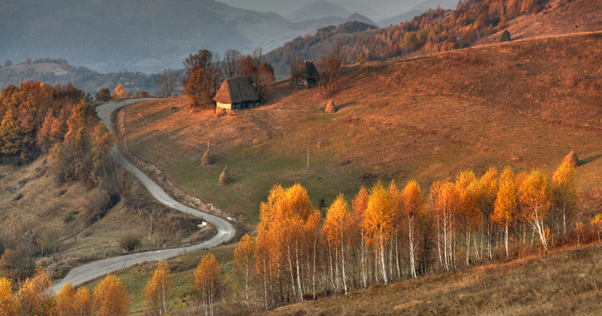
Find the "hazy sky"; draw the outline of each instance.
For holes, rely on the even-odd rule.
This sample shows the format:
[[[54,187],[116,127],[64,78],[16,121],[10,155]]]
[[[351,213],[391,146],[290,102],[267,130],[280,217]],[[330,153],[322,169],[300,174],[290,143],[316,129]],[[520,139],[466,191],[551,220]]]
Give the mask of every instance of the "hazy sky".
[[[216,0],[232,6],[256,11],[269,12],[269,11],[284,15],[288,14],[306,5],[318,1],[316,0]],[[329,2],[340,4],[346,2],[354,2],[366,5],[371,8],[381,13],[385,16],[394,16],[407,11],[426,0],[348,0],[329,0]]]

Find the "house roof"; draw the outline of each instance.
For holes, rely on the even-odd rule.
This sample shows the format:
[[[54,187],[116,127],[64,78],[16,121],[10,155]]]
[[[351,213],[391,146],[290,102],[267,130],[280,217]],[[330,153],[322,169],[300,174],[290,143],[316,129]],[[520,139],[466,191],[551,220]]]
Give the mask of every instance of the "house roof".
[[[245,77],[237,77],[235,78],[231,78],[224,80],[221,86],[214,99],[216,102],[225,103],[231,103],[252,102],[259,101],[259,97],[254,90],[252,86],[249,82]]]
[[[304,72],[303,74],[305,79],[311,79],[311,78],[315,79],[319,79],[319,73],[314,64],[310,61],[305,61],[304,64]]]

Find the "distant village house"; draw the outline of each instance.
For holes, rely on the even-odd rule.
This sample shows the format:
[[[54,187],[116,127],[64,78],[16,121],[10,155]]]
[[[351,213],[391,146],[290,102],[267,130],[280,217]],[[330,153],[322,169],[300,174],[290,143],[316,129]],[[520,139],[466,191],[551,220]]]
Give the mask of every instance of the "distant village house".
[[[314,64],[310,61],[304,61],[304,62],[301,67],[301,75],[298,81],[298,84],[301,84],[307,86],[305,87],[310,88],[313,86],[317,85],[320,77],[319,73],[317,69]]]
[[[231,78],[224,80],[214,99],[216,102],[217,108],[221,108],[231,110],[249,108],[257,107],[260,103],[260,99],[253,87],[245,77],[238,77],[234,78]]]

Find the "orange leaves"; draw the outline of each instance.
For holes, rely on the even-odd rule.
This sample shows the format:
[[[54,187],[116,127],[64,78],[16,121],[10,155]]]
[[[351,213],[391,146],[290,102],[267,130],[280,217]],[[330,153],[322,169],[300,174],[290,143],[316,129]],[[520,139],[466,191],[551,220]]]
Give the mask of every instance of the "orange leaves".
[[[364,228],[367,235],[367,244],[375,248],[378,248],[385,245],[390,238],[390,235],[393,228],[393,223],[395,216],[395,211],[392,206],[391,199],[389,192],[382,183],[378,183],[371,189],[366,211],[364,215]]]
[[[129,303],[130,305],[129,295],[125,286],[113,274],[109,274],[106,278],[96,285],[94,291],[93,304],[96,316],[114,316],[129,315]]]
[[[28,315],[45,314],[49,313],[51,309],[50,302],[50,296],[47,290],[52,284],[50,278],[40,269],[34,277],[25,281],[19,290],[18,296],[19,300],[19,305],[21,312]]]
[[[123,86],[120,82],[117,87],[114,89],[114,93],[113,97],[116,99],[121,99],[128,98],[128,94],[125,90],[124,86]]]
[[[351,217],[348,203],[345,200],[342,194],[337,197],[329,209],[324,223],[322,235],[330,241],[333,246],[337,247],[341,245],[346,237],[346,233]]]
[[[5,278],[0,278],[0,316],[13,316],[17,315],[17,302],[12,293],[12,285],[11,281]]]
[[[75,295],[75,290],[70,282],[63,287],[63,288],[58,294],[56,300],[56,305],[55,310],[58,316],[68,316],[74,314],[73,302]]]
[[[194,273],[194,281],[193,288],[199,301],[205,306],[206,310],[211,310],[213,315],[214,305],[220,298],[222,285],[220,270],[216,259],[212,253],[209,253],[203,257],[201,262],[197,267]]]
[[[409,218],[413,218],[423,207],[422,194],[419,186],[416,181],[412,180],[406,186],[402,194],[403,202],[403,208],[405,212]]]
[[[144,290],[144,298],[147,307],[151,309],[159,312],[159,314],[168,313],[167,308],[167,301],[171,294],[171,277],[168,265],[166,261],[159,261],[157,268],[152,277],[148,282]]]
[[[517,188],[516,188],[514,175],[510,167],[506,167],[500,178],[499,189],[496,196],[493,217],[492,215],[492,220],[497,223],[503,225],[514,222],[516,220],[518,203],[517,198]]]

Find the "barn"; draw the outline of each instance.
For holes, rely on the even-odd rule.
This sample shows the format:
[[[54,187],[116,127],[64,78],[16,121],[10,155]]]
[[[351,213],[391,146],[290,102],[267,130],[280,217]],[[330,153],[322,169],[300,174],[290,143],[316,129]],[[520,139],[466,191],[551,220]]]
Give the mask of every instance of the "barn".
[[[253,87],[245,77],[237,77],[235,78],[231,78],[224,80],[214,99],[218,108],[228,109],[231,110],[247,108],[259,107],[260,99]]]
[[[319,73],[317,69],[314,64],[310,61],[304,61],[304,62],[301,67],[301,83],[307,87],[308,88],[318,84],[320,77]]]

